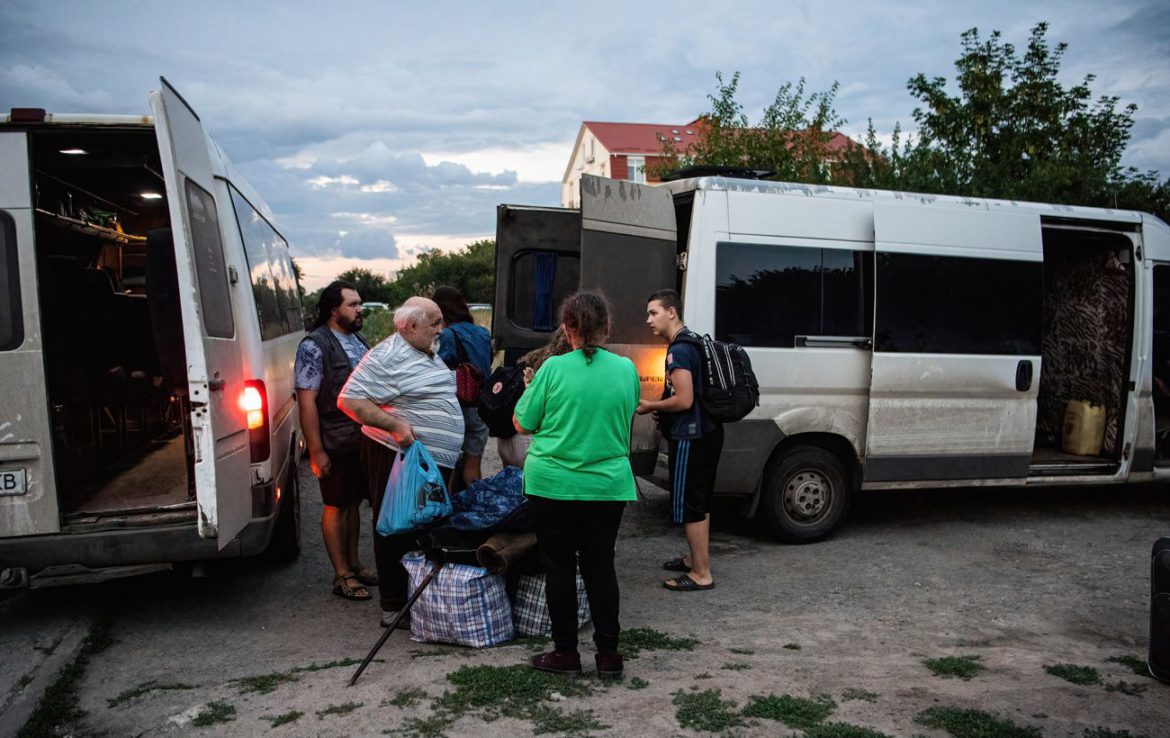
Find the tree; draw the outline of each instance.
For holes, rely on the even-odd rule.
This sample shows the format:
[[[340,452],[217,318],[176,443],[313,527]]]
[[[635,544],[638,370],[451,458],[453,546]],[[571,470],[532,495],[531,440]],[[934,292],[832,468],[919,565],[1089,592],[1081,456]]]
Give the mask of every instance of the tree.
[[[369,269],[361,267],[354,267],[339,274],[335,279],[353,284],[364,302],[376,301],[389,303],[391,291],[390,284],[386,277],[375,273]]]
[[[429,250],[420,254],[416,263],[400,271],[395,279],[388,287],[389,297],[386,301],[394,306],[411,296],[431,294],[436,287],[446,285],[455,287],[464,295],[468,302],[494,302],[495,240],[485,239],[468,244],[458,251],[448,252]]]

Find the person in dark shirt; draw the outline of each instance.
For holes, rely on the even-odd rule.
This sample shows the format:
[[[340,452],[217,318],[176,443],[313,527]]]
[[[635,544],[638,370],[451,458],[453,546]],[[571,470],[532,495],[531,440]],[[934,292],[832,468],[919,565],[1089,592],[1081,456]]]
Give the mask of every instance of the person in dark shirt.
[[[709,510],[723,439],[722,425],[712,419],[703,408],[697,396],[703,381],[703,367],[698,348],[691,343],[678,340],[679,336],[690,331],[683,324],[681,299],[675,290],[661,290],[648,297],[647,322],[654,334],[670,341],[666,359],[666,390],[663,399],[656,401],[640,400],[637,414],[659,413],[661,426],[669,441],[669,457],[673,521],[684,525],[688,548],[688,554],[664,563],[663,568],[681,574],[663,583],[671,591],[699,591],[712,589],[714,584],[709,557]]]

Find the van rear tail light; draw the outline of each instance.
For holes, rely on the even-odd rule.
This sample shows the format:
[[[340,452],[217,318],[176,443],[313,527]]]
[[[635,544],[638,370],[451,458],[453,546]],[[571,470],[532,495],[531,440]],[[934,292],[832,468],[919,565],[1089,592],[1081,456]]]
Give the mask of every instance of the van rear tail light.
[[[269,414],[266,389],[263,380],[246,380],[239,402],[240,408],[245,412],[249,437],[251,463],[259,463],[269,458],[270,450]]]

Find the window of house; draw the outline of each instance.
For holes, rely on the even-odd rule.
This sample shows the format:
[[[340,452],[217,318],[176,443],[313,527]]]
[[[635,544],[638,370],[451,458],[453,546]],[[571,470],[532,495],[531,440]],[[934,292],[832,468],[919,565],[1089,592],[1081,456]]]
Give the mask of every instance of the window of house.
[[[287,243],[264,218],[233,186],[230,191],[238,225],[244,246],[261,333],[262,341],[304,329],[298,290]]]
[[[1041,262],[894,253],[880,253],[877,261],[875,350],[885,352],[1019,355],[1039,355],[1043,294],[1043,268]]]
[[[0,212],[0,350],[9,350],[19,347],[23,341],[23,326],[21,305],[15,224],[11,216],[4,212]]]
[[[754,347],[794,347],[797,336],[870,337],[872,328],[872,253],[852,250],[736,243],[719,243],[716,254],[716,293],[715,330],[717,339]]]
[[[645,183],[646,179],[645,174],[645,157],[639,156],[627,156],[628,180],[637,183]]]

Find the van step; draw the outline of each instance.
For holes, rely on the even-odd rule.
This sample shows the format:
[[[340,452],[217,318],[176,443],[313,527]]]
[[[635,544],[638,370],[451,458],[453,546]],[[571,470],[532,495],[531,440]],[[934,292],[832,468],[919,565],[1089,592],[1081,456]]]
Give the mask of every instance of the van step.
[[[1106,462],[1099,461],[1095,462],[1052,462],[1029,465],[1029,477],[1066,476],[1107,476],[1115,474],[1119,467],[1119,463],[1110,461]]]

